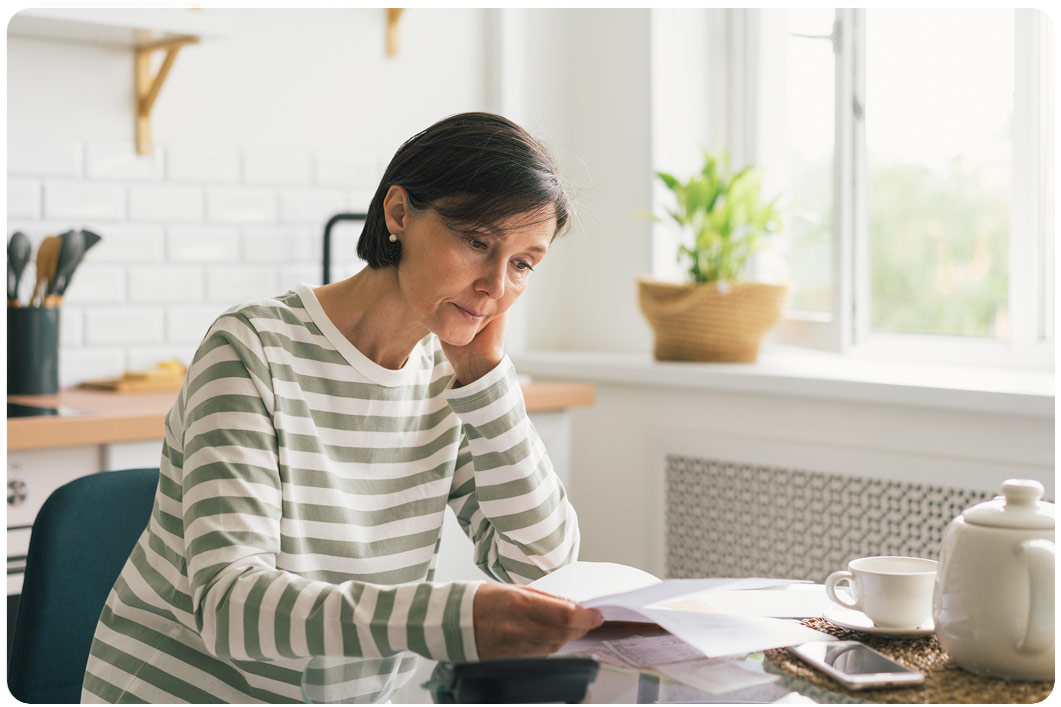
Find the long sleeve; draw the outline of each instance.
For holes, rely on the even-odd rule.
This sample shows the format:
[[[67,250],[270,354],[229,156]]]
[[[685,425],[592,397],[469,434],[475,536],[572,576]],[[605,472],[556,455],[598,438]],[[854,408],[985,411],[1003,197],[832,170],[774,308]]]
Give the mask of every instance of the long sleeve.
[[[183,399],[181,514],[195,628],[209,651],[218,657],[240,660],[265,660],[326,655],[381,657],[407,650],[438,660],[462,661],[477,658],[471,612],[476,583],[410,583],[390,585],[359,581],[327,582],[277,568],[277,557],[301,551],[298,547],[283,547],[292,533],[286,524],[295,519],[313,535],[313,552],[329,547],[330,521],[326,500],[313,505],[296,502],[290,495],[293,479],[281,477],[282,457],[290,464],[299,452],[293,440],[281,446],[274,420],[293,373],[269,363],[260,334],[240,314],[229,314],[209,332],[191,366]],[[356,554],[358,548],[334,543],[337,556]],[[504,524],[520,534],[521,522]]]
[[[525,584],[577,559],[580,538],[576,515],[552,466],[544,446],[526,412],[521,388],[510,360],[507,356],[490,373],[466,386],[445,391],[447,400],[462,422],[462,439],[449,503],[464,531],[474,542],[476,564],[490,575],[502,581]]]

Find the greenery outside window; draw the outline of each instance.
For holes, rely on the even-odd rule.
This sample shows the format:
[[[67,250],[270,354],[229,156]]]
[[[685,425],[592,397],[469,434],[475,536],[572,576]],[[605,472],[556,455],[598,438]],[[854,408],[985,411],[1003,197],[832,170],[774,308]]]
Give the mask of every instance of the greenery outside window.
[[[1038,10],[881,9],[845,10],[768,9],[746,12],[753,28],[743,46],[745,70],[756,97],[748,158],[766,169],[765,191],[789,195],[785,240],[780,251],[759,260],[757,276],[785,280],[793,285],[792,311],[775,338],[783,342],[860,355],[1049,369],[1053,360],[1053,41],[1050,21]]]

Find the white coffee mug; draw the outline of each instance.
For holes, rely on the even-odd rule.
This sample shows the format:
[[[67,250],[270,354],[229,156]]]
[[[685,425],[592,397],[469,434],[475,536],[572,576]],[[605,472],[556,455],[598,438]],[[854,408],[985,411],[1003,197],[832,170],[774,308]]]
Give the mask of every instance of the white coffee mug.
[[[862,612],[877,626],[883,628],[915,628],[926,624],[931,617],[933,592],[938,562],[930,559],[898,556],[879,556],[855,559],[849,562],[847,571],[837,571],[830,574],[825,583],[826,593],[830,600],[842,606]],[[848,583],[853,602],[837,594],[836,587],[841,583]]]

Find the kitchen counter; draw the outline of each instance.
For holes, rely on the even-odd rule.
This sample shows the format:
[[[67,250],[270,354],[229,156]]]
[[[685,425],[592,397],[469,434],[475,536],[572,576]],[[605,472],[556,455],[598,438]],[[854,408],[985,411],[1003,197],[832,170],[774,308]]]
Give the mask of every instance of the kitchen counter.
[[[83,414],[68,416],[46,416],[7,419],[7,451],[108,444],[159,439],[163,438],[164,418],[176,399],[177,391],[158,393],[117,393],[67,388],[56,395],[40,396],[9,396],[7,401],[37,406],[66,408]],[[591,405],[594,400],[594,387],[588,384],[546,381],[533,381],[522,387],[528,413],[557,411],[577,406]]]

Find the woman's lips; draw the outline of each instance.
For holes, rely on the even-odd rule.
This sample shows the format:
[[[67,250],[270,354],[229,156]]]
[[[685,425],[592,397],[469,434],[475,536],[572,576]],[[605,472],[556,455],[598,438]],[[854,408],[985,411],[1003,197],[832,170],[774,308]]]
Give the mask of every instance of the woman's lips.
[[[454,303],[454,305],[465,318],[471,322],[481,322],[485,315],[481,314],[477,314],[466,309]]]

